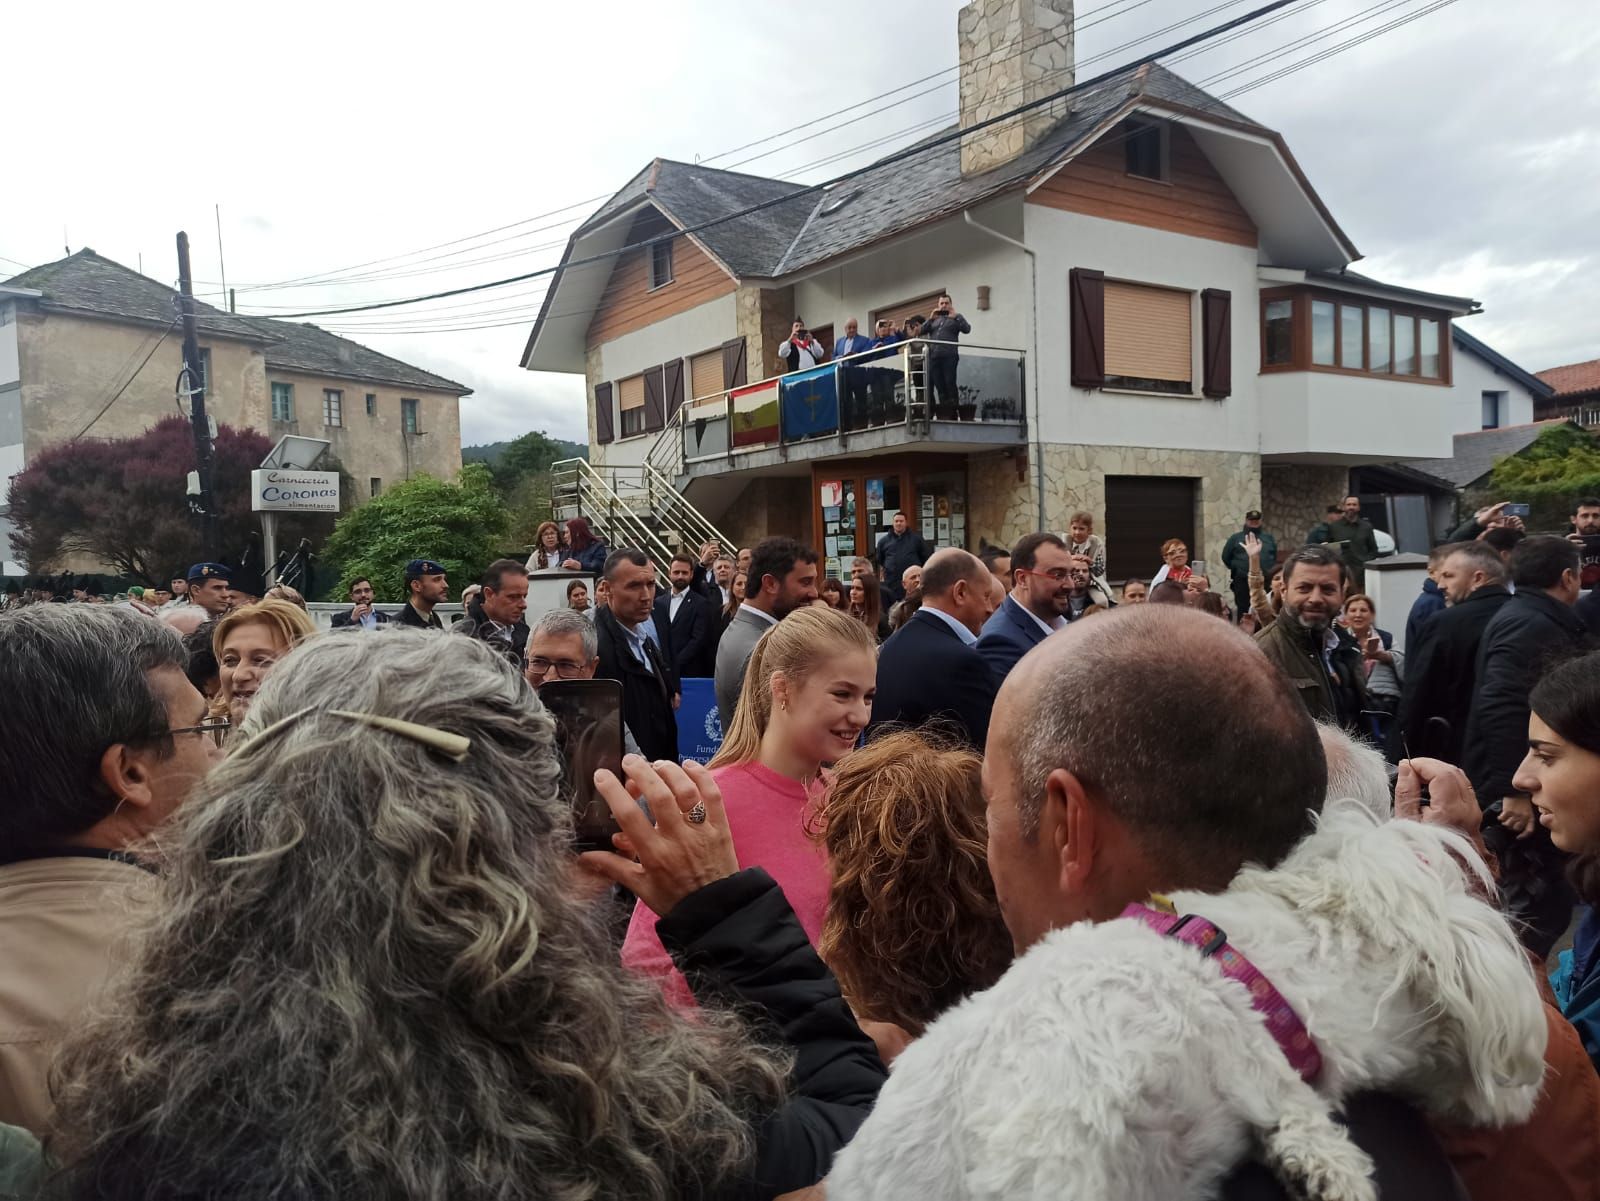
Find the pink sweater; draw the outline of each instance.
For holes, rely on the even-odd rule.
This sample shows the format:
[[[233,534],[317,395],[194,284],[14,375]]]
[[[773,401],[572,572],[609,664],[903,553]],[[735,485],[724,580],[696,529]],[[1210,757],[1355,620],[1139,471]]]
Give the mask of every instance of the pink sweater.
[[[754,761],[722,767],[711,773],[721,790],[740,868],[759,867],[767,871],[779,885],[814,945],[819,935],[829,892],[827,862],[821,848],[808,837],[803,826],[810,807],[803,785]],[[656,916],[641,902],[635,908],[620,955],[625,966],[658,979],[669,1001],[681,1008],[695,1007],[693,996],[656,934]]]

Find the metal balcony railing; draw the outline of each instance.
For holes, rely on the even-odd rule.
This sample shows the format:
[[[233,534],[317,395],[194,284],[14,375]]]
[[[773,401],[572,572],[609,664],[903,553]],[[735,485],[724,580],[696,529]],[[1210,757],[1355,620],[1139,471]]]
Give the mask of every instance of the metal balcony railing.
[[[661,478],[677,479],[689,464],[723,459],[733,466],[740,454],[868,429],[903,426],[914,436],[934,422],[969,423],[1005,422],[1025,425],[1026,360],[1021,350],[960,343],[955,395],[938,395],[929,368],[930,350],[945,343],[918,340],[850,356],[810,369],[773,377],[689,400],[668,422],[646,454],[646,465]]]

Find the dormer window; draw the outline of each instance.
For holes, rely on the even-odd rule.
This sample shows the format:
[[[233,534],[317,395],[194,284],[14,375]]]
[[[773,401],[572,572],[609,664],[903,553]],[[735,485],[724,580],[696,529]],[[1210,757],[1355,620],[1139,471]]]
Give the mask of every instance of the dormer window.
[[[1158,181],[1167,181],[1167,162],[1166,125],[1155,122],[1128,122],[1125,127],[1124,140],[1126,171],[1131,176]]]
[[[673,281],[672,256],[672,240],[664,240],[651,245],[651,290],[659,288]]]

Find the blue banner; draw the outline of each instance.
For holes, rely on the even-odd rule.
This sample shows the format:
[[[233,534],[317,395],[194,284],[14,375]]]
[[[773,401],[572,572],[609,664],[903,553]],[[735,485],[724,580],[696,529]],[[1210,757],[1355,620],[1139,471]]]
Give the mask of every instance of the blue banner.
[[[839,400],[835,366],[831,364],[784,376],[780,382],[780,397],[783,435],[786,442],[835,433],[839,428]]]
[[[685,678],[680,681],[681,691],[681,702],[676,714],[679,743],[678,747],[680,759],[692,759],[702,764],[707,763],[720,747],[723,737],[715,695],[714,680],[706,678]]]

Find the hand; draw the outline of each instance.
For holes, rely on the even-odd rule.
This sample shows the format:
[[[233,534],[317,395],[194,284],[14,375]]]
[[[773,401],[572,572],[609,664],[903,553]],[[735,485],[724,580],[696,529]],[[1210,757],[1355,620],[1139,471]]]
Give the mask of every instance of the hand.
[[[913,1040],[912,1036],[904,1029],[892,1023],[864,1020],[858,1020],[859,1028],[871,1038],[876,1045],[880,1058],[886,1066],[892,1064],[894,1060]]]
[[[1533,834],[1537,825],[1536,816],[1530,798],[1514,795],[1502,798],[1501,805],[1500,824],[1517,834],[1519,840],[1528,838]]]
[[[1566,537],[1568,541],[1580,547],[1585,547],[1586,545],[1583,535],[1576,533],[1569,533]]]
[[[624,785],[611,771],[596,771],[595,784],[623,831],[612,839],[616,846],[637,855],[637,863],[613,852],[591,851],[580,855],[580,862],[591,871],[629,889],[655,913],[664,916],[689,894],[740,870],[720,791],[707,769],[688,761],[681,767],[664,760],[650,764],[638,755],[626,755],[622,764],[629,783],[648,804],[655,819],[654,826]],[[705,822],[690,823],[686,814],[698,804],[705,805]]]
[[[1524,520],[1521,516],[1508,516],[1503,518],[1503,524],[1520,532],[1526,533],[1526,528]]]
[[[672,708],[675,710],[679,709],[681,702],[681,693],[674,693],[672,697]]]
[[[1366,660],[1377,660],[1383,655],[1382,640],[1376,635],[1370,635],[1363,644],[1363,655]]]
[[[1263,546],[1261,539],[1255,533],[1247,533],[1243,541],[1243,546],[1249,560],[1253,563],[1258,563],[1262,552]]]
[[[1409,758],[1400,760],[1395,795],[1395,817],[1445,826],[1467,836],[1482,853],[1481,834],[1482,813],[1469,780],[1460,768],[1440,760],[1429,758]],[[1430,792],[1430,803],[1425,809],[1421,804],[1421,793],[1425,784]]]
[[[720,545],[714,540],[706,542],[701,548],[700,557],[701,566],[710,567],[720,552]]]
[[[563,569],[568,570],[582,570],[582,564],[574,559],[567,559],[562,564]]]
[[[1474,521],[1480,528],[1486,528],[1491,520],[1499,515],[1506,505],[1511,502],[1503,501],[1478,510],[1474,515]]]

